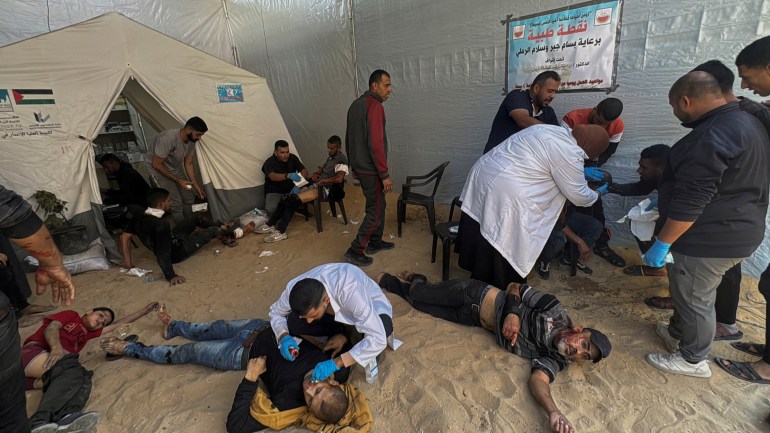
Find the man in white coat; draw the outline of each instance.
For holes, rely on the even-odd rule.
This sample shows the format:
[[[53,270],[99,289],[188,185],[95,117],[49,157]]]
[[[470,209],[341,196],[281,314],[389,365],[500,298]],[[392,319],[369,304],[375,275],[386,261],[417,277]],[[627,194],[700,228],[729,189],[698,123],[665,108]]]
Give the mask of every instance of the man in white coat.
[[[577,125],[573,130],[563,126],[535,125],[513,135],[478,160],[472,168],[461,195],[463,203],[457,244],[460,255],[459,266],[472,272],[470,277],[503,288],[512,282],[523,283],[536,262],[567,200],[577,206],[590,207],[601,194],[606,193],[607,185],[602,185],[596,192],[588,187],[584,174],[584,160],[598,157],[608,147],[609,137],[605,129],[597,125]]]
[[[337,356],[348,345],[347,337],[341,332],[329,338],[323,351],[333,350],[332,359],[321,362],[314,369],[312,381],[323,381],[341,368],[357,363],[365,367],[385,349],[388,337],[393,333],[392,306],[378,285],[359,268],[350,264],[333,263],[319,266],[291,280],[278,300],[270,308],[271,325],[283,357],[292,362],[299,352],[299,345],[291,335],[314,335],[313,325],[333,321],[354,326],[364,336],[362,340],[341,355]]]

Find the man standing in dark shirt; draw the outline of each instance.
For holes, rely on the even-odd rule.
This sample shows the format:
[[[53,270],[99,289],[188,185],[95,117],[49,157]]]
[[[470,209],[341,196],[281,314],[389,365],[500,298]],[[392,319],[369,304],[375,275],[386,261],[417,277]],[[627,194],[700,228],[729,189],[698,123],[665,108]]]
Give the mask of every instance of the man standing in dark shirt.
[[[183,284],[187,279],[175,273],[172,264],[184,261],[204,245],[216,237],[221,236],[233,236],[232,232],[225,230],[195,214],[189,219],[177,225],[172,229],[168,220],[164,216],[171,208],[172,202],[169,192],[161,188],[152,188],[147,195],[150,206],[143,215],[130,221],[120,236],[121,250],[123,257],[123,266],[128,269],[132,268],[130,239],[132,235],[137,235],[145,246],[154,253],[165,278],[169,281],[170,285]]]
[[[560,76],[554,71],[544,71],[536,76],[530,88],[512,90],[505,98],[501,104],[494,119],[487,143],[484,149],[484,155],[512,135],[534,124],[544,124],[559,125],[558,118],[550,104],[555,97],[561,81]]]
[[[111,189],[105,192],[107,197],[104,200],[104,204],[118,204],[123,206],[134,205],[139,206],[143,208],[147,208],[147,193],[150,188],[146,180],[130,164],[122,162],[116,155],[108,153],[103,155],[99,161],[108,177],[114,177],[118,184],[119,189],[115,190]]]
[[[268,214],[272,214],[276,212],[279,202],[284,195],[290,193],[295,186],[294,182],[299,180],[298,174],[307,179],[308,174],[307,170],[297,156],[289,152],[289,144],[284,140],[277,140],[274,146],[274,154],[265,161],[262,167],[262,170],[265,176],[265,183],[264,187],[265,195],[265,209]]]
[[[667,372],[705,378],[712,376],[707,359],[716,330],[715,303],[717,286],[725,272],[753,253],[763,239],[768,202],[770,143],[767,132],[756,118],[740,110],[738,102],[726,100],[715,78],[706,72],[689,72],[675,82],[669,92],[669,101],[677,118],[693,130],[673,146],[659,188],[659,207],[662,226],[655,242],[642,257],[647,266],[663,266],[670,249],[673,257],[669,270],[669,288],[674,304],[674,314],[669,323],[660,322],[655,328],[671,354],[650,353],[646,360],[654,367]]]
[[[554,432],[574,433],[574,429],[568,420],[558,409],[550,393],[550,384],[555,378],[556,373],[564,369],[569,363],[584,360],[591,360],[596,363],[610,355],[612,346],[606,335],[597,330],[573,325],[563,305],[552,295],[543,293],[525,284],[511,283],[505,291],[478,280],[450,280],[438,283],[428,284],[426,276],[404,272],[398,278],[387,273],[381,274],[376,278],[382,288],[399,295],[418,310],[445,320],[470,326],[480,326],[494,333],[500,346],[516,355],[532,360],[532,366],[529,387],[533,396],[548,415],[551,428]]]

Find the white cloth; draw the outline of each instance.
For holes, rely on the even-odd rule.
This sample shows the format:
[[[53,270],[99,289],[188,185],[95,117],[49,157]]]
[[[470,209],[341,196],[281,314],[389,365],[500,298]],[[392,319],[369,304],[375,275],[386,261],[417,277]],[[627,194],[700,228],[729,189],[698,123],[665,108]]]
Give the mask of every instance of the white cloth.
[[[659,212],[656,206],[650,210],[646,210],[650,204],[650,199],[646,198],[628,211],[627,215],[616,222],[623,223],[630,219],[631,232],[642,241],[649,241],[653,239],[655,225],[655,221],[659,219]]]
[[[514,134],[479,159],[472,168],[462,192],[462,211],[479,223],[482,236],[507,260],[519,275],[525,276],[530,272],[543,248],[566,201],[585,207],[592,205],[600,195],[588,187],[583,172],[586,154],[578,145],[568,128],[552,125],[534,125]]]
[[[145,210],[145,214],[154,216],[158,218],[160,218],[165,214],[165,210],[149,207]]]
[[[278,300],[270,308],[269,314],[272,328],[277,339],[282,333],[288,333],[286,316],[291,312],[289,297],[292,289],[297,282],[306,278],[312,278],[321,282],[325,288],[335,315],[335,321],[354,326],[364,337],[361,341],[350,349],[349,354],[360,366],[365,366],[386,348],[387,342],[385,330],[379,315],[386,314],[392,318],[392,306],[378,285],[357,266],[341,263],[332,263],[319,266],[291,280]]]

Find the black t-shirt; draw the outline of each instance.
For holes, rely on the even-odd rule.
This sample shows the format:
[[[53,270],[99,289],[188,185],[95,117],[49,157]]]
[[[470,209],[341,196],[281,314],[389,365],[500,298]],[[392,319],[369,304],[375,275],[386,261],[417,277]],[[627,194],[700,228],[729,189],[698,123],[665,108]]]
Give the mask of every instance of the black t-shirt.
[[[136,205],[146,207],[147,205],[147,193],[150,187],[141,174],[131,167],[128,163],[122,162],[119,171],[114,175],[119,187],[119,191],[111,190],[107,193],[107,197],[104,201],[104,204]]]
[[[533,115],[533,102],[528,90],[522,89],[511,91],[504,99],[499,108],[493,121],[493,124],[483,153],[487,153],[507,138],[523,129],[510,117],[510,113],[514,110],[519,109],[523,109],[527,110],[530,116],[535,118],[546,124],[559,125],[558,119],[553,108],[549,106],[541,108],[541,112],[536,116]]]
[[[274,155],[267,159],[263,165],[262,170],[265,176],[265,187],[264,189],[266,194],[271,193],[285,194],[290,193],[295,184],[289,179],[278,182],[273,181],[269,178],[269,174],[274,173],[279,173],[286,174],[296,172],[300,172],[306,168],[295,154],[290,154],[286,163],[282,162]]]

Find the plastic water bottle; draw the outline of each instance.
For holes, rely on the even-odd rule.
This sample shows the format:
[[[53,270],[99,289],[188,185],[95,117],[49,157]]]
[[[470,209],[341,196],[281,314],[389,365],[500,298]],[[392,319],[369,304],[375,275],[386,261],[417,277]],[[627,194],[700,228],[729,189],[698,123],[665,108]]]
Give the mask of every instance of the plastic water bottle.
[[[366,379],[367,383],[372,384],[376,382],[378,375],[378,363],[376,357],[366,365],[365,370]]]
[[[146,278],[145,276],[143,282],[146,283],[151,283],[153,282],[161,279],[160,277],[148,276]]]

